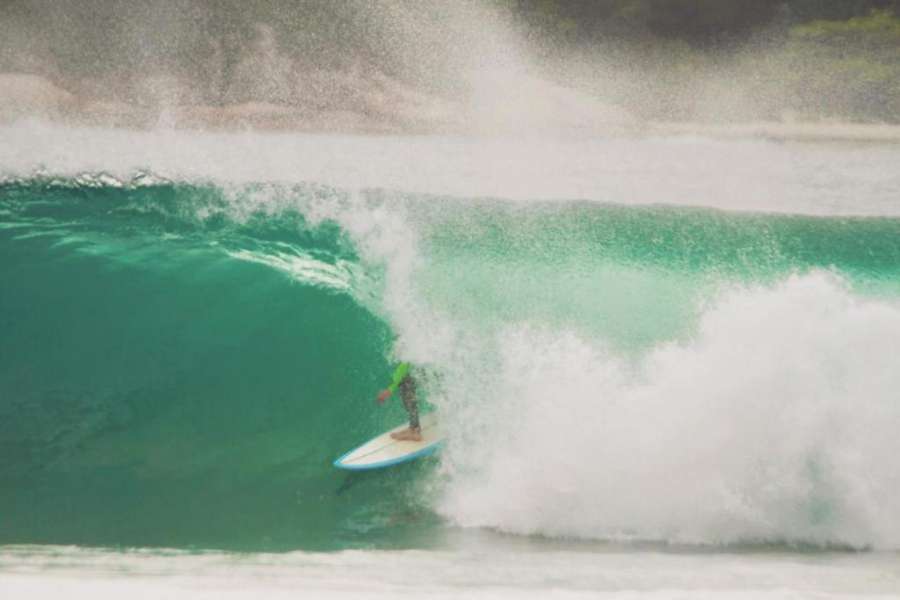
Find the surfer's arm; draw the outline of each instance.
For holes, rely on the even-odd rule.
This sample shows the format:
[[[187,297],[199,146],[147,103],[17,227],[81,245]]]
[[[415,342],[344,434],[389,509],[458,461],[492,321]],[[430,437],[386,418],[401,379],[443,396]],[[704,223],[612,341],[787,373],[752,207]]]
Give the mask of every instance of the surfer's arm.
[[[378,401],[383,403],[385,401],[395,392],[402,381],[408,375],[410,366],[408,362],[404,362],[399,365],[392,376],[392,380],[389,386],[379,394]]]

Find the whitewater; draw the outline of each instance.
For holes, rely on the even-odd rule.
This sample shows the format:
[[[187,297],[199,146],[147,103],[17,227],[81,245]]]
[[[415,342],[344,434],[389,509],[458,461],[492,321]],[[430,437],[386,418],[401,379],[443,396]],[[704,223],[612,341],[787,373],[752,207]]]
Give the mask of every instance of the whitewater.
[[[37,596],[66,588],[76,597],[203,597],[286,596],[301,590],[319,596],[530,597],[870,597],[900,594],[900,437],[900,368],[900,148],[891,144],[809,143],[688,136],[537,137],[375,136],[86,128],[25,119],[0,128],[0,590],[8,597]],[[399,358],[422,366],[424,403],[440,413],[449,438],[441,456],[383,473],[347,477],[329,466],[346,449],[404,419],[398,404],[379,410],[373,397]]]

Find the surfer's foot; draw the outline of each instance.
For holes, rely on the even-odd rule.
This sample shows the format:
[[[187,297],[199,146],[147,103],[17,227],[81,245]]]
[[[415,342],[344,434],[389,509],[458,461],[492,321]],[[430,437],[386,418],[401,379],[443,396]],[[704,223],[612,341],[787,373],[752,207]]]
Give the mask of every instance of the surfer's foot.
[[[421,441],[422,437],[420,431],[417,429],[408,428],[401,431],[391,433],[391,437],[397,440],[404,441]]]

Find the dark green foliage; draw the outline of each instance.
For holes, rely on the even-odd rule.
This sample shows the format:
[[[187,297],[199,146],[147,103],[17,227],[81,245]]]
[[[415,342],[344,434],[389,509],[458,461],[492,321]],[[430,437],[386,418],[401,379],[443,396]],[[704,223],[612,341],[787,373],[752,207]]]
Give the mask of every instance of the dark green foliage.
[[[636,113],[651,119],[779,119],[789,114],[804,119],[834,118],[868,121],[900,122],[900,15],[900,0],[761,0],[754,2],[723,0],[515,0],[507,4],[526,28],[567,47],[603,54],[616,45],[627,48],[644,69],[642,73],[663,90],[664,106],[648,103],[642,90],[624,92],[624,98],[607,97],[610,101],[621,102]],[[698,107],[694,100],[700,90],[707,89],[710,75],[733,86],[732,98],[744,103],[742,110],[732,110],[727,103],[713,102],[715,115],[708,104]]]
[[[646,34],[683,38],[699,42],[721,39],[730,35],[743,35],[754,27],[772,19],[781,3],[777,0],[761,0],[751,3],[745,2],[714,0],[514,0],[509,3],[518,15],[533,26],[538,26],[550,32],[560,33],[573,40],[582,40],[604,35],[623,35]]]
[[[750,2],[743,0],[497,0],[528,26],[548,34],[561,36],[569,41],[582,41],[602,36],[630,36],[641,33],[684,40],[696,44],[722,43],[745,37],[759,27],[784,23],[795,24],[818,20],[843,20],[867,15],[874,10],[892,10],[900,13],[900,0],[757,0]]]
[[[900,13],[900,2],[896,0],[792,0],[786,4],[793,18],[800,22],[805,22],[813,20],[844,20],[854,17],[863,16],[876,9],[888,9]]]
[[[800,105],[820,106],[820,112],[829,115],[896,120],[900,119],[900,19],[885,11],[877,11],[866,17],[855,17],[845,21],[816,21],[790,29],[786,51],[789,61],[793,67],[790,71]]]

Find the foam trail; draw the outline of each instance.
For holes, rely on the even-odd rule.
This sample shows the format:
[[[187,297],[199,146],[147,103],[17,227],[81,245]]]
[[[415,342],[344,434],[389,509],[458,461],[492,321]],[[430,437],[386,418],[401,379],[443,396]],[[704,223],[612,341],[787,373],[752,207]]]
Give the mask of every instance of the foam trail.
[[[695,336],[689,342],[661,344],[636,367],[611,357],[600,340],[525,325],[509,328],[497,341],[501,354],[491,381],[467,388],[467,403],[481,406],[461,413],[482,423],[461,443],[451,443],[444,461],[450,481],[439,510],[459,525],[496,528],[508,532],[582,538],[647,539],[689,543],[781,541],[900,548],[900,521],[895,510],[900,487],[896,458],[900,454],[897,355],[900,336],[900,307],[891,303],[860,300],[830,274],[794,276],[773,288],[732,290],[704,313]]]

